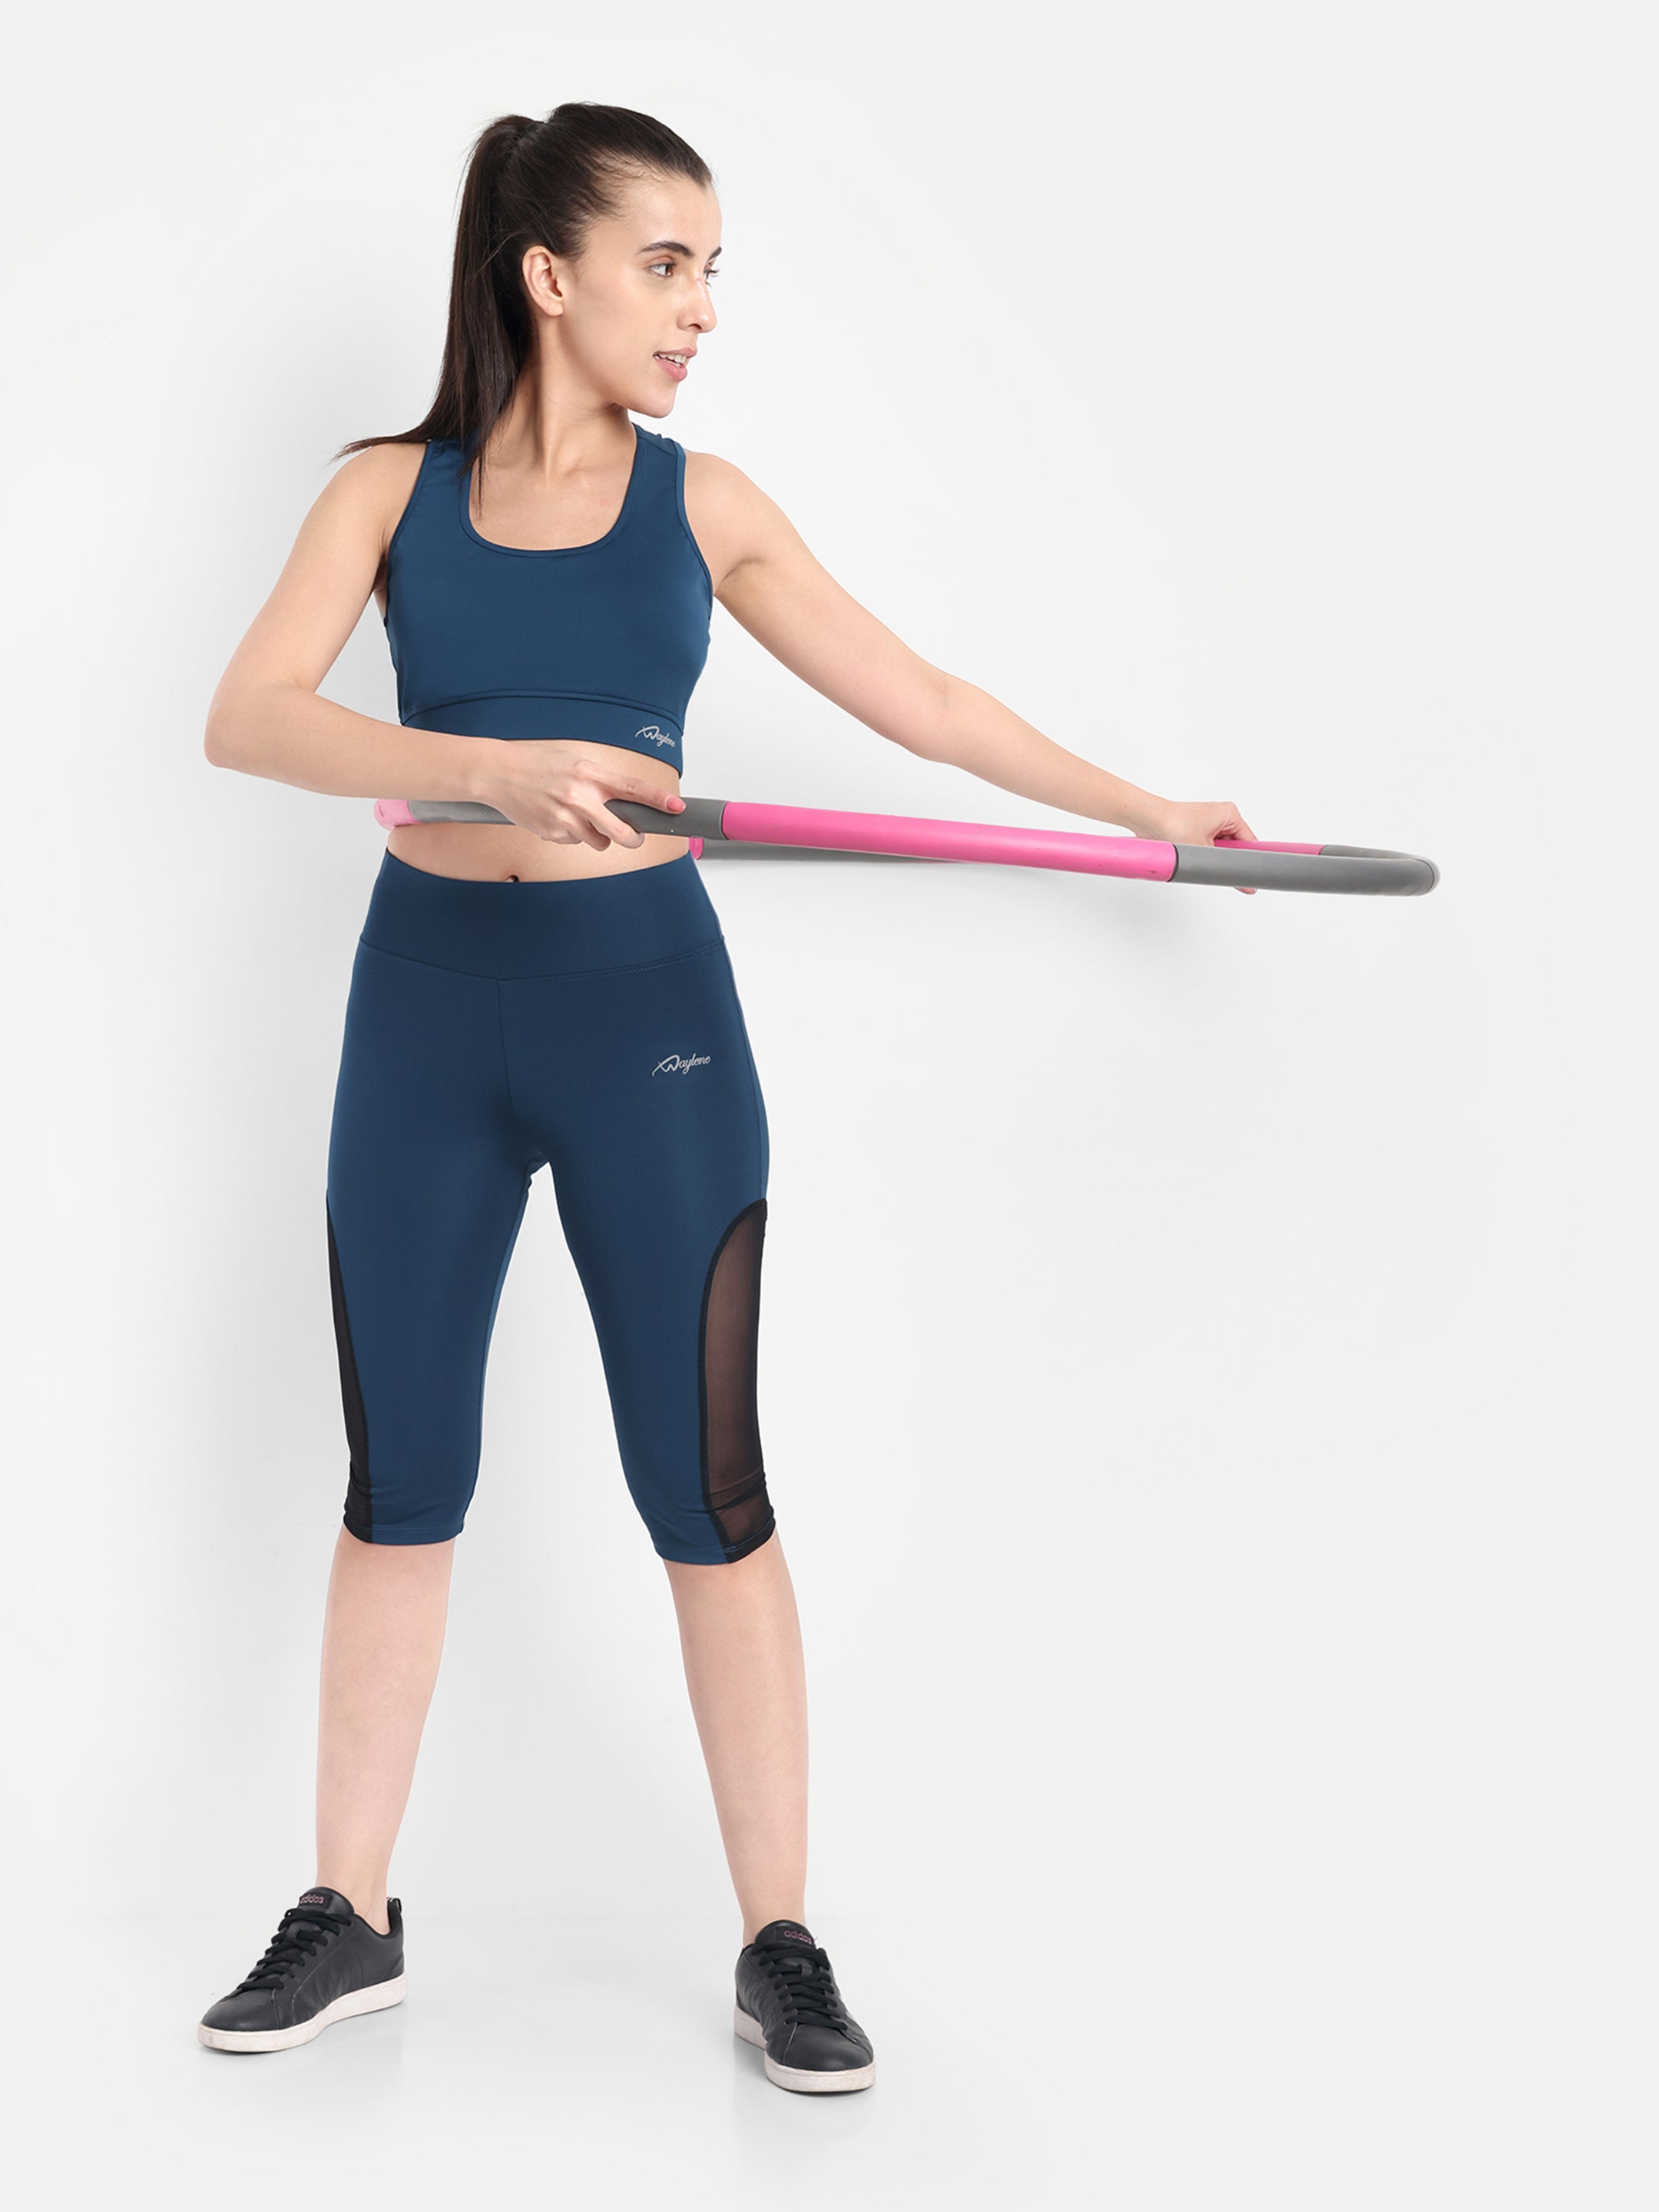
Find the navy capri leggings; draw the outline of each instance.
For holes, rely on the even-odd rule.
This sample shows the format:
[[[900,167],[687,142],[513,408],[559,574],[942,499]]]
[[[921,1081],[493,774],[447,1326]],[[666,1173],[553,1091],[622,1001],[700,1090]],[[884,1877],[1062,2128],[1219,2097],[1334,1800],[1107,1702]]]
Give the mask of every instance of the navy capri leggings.
[[[535,1172],[549,1165],[564,1233],[597,1330],[623,1468],[657,1553],[668,1560],[717,1565],[745,1557],[773,1533],[757,1411],[759,1295],[769,1151],[764,1104],[720,921],[692,855],[612,876],[538,882],[460,880],[415,868],[386,852],[353,963],[328,1153],[326,1210],[333,1311],[349,1460],[344,1525],[365,1541],[420,1545],[459,1534],[477,1479],[486,1360],[499,1297]]]

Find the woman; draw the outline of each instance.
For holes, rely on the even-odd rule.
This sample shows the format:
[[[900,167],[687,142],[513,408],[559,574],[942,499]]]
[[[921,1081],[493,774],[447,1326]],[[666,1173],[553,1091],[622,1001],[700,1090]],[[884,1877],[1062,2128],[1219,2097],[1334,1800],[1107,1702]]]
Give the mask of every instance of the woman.
[[[721,213],[704,161],[663,124],[627,109],[567,102],[543,121],[501,118],[474,144],[459,214],[444,367],[428,417],[406,434],[358,440],[305,520],[289,561],[215,693],[205,742],[212,763],[325,793],[481,801],[513,825],[445,821],[392,831],[356,954],[329,1152],[325,1218],[350,1470],[323,1638],[316,1875],[250,1975],[204,2017],[199,2036],[216,2049],[282,2049],[404,1995],[402,1911],[386,1877],[440,1658],[453,1548],[476,1480],[487,1346],[532,1174],[545,1164],[594,1319],[628,1485],[670,1580],[696,1723],[743,1920],[735,2021],[781,2087],[843,2092],[871,2081],[874,2057],[804,1918],[807,1764],[804,1662],[791,1584],[769,1500],[756,1413],[759,1287],[769,1158],[766,1114],[720,924],[687,839],[639,834],[609,809],[620,798],[678,811],[684,709],[706,656],[714,599],[792,671],[890,740],[1059,808],[1173,842],[1252,834],[1231,804],[1168,804],[1060,749],[983,692],[921,660],[826,575],[779,509],[736,468],[629,421],[668,416],[714,313]],[[316,694],[373,591],[398,670],[400,726],[355,713]]]

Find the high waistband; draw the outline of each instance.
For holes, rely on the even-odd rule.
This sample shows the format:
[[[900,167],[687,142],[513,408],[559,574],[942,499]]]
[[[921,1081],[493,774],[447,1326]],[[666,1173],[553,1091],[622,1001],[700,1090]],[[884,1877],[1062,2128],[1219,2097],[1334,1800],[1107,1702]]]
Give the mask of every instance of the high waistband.
[[[372,891],[361,939],[374,949],[438,967],[499,980],[562,975],[635,966],[673,957],[720,939],[720,924],[696,860],[689,851],[670,861],[611,875],[515,883],[456,878],[415,868],[386,849]]]

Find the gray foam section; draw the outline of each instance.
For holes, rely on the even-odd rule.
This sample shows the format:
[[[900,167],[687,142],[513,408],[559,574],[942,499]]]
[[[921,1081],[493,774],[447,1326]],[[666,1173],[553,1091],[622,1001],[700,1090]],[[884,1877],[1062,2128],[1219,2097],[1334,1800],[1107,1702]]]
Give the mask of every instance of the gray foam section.
[[[1326,845],[1315,855],[1178,844],[1172,881],[1279,890],[1364,895],[1418,896],[1431,890],[1440,879],[1435,863],[1418,856],[1380,849]]]
[[[460,821],[507,823],[512,819],[495,809],[481,803],[456,800],[429,801],[413,799],[408,802],[410,811],[418,822]]]
[[[717,799],[690,798],[682,810],[672,811],[654,808],[645,802],[621,799],[608,802],[610,811],[644,832],[668,834],[725,842],[720,823],[726,802]]]
[[[639,802],[618,799],[609,802],[609,811],[634,827],[647,832],[721,839],[720,823],[725,801],[691,799],[682,811],[671,812]],[[410,800],[410,810],[417,822],[453,821],[509,824],[512,817],[483,803],[461,800]]]

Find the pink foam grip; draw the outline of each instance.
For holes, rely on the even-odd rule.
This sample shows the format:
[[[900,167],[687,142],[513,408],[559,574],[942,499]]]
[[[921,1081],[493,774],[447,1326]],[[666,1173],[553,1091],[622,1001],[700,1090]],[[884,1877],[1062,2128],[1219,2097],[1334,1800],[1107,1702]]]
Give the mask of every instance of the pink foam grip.
[[[375,819],[380,825],[389,830],[396,827],[416,825],[416,818],[405,799],[380,799],[375,802],[374,811]]]
[[[961,860],[979,860],[1157,881],[1169,881],[1176,866],[1176,847],[1161,841],[1000,825],[797,808],[744,802],[726,802],[720,823],[728,840]]]

